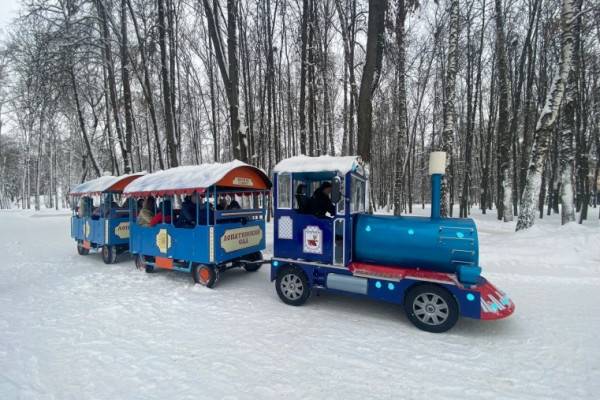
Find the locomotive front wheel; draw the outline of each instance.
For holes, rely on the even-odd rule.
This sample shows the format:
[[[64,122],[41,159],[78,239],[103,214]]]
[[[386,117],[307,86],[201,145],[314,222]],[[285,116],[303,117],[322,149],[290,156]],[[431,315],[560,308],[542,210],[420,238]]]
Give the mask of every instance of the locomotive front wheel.
[[[102,258],[105,264],[114,264],[117,258],[117,250],[115,246],[104,245],[102,248]]]
[[[457,303],[452,294],[445,289],[439,286],[431,284],[419,285],[409,290],[405,298],[404,307],[406,314],[410,321],[418,328],[422,330],[434,333],[440,333],[445,332],[452,328],[457,322],[459,315],[459,311]]]
[[[82,241],[78,241],[77,244],[77,250],[79,255],[88,255],[90,250],[83,247],[83,243]]]
[[[281,270],[276,279],[276,290],[281,300],[288,305],[299,306],[305,303],[309,297],[311,292],[306,275],[300,268],[289,267]]]
[[[193,276],[195,283],[200,284],[209,288],[213,288],[217,281],[219,276],[218,270],[216,268],[209,266],[200,264],[194,267],[192,271]]]
[[[262,265],[261,263],[253,263],[249,264],[244,264],[243,268],[248,272],[254,272],[260,269]],[[261,252],[257,252],[248,255],[244,257],[247,261],[260,261],[264,258],[263,257]]]

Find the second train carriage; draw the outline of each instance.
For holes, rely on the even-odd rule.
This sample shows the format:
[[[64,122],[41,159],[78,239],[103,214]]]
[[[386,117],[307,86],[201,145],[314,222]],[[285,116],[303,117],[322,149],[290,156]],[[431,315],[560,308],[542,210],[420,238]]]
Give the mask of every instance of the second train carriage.
[[[266,239],[265,219],[267,199],[272,183],[262,170],[237,160],[228,163],[217,163],[178,167],[149,174],[129,185],[124,192],[130,199],[130,251],[136,255],[136,265],[150,273],[159,268],[191,273],[195,281],[208,287],[213,287],[224,270],[235,267],[243,267],[248,271],[255,271],[263,264],[261,251],[265,249]],[[154,222],[144,226],[140,221],[141,207],[146,207],[150,204],[155,204]]]

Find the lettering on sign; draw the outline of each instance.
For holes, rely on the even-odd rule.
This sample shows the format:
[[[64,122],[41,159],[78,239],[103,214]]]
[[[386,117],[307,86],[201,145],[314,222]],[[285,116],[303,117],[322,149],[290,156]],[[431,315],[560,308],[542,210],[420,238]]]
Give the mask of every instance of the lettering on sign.
[[[228,253],[250,247],[257,246],[261,243],[263,236],[263,232],[260,226],[253,226],[249,227],[226,230],[220,238],[220,244],[224,251]]]
[[[253,181],[251,178],[241,177],[234,177],[233,182],[234,185],[243,186],[253,187]]]
[[[130,235],[129,232],[129,222],[120,222],[114,229],[114,231],[115,235],[121,239],[128,239]]]
[[[156,245],[162,254],[163,253],[167,253],[167,252],[171,246],[171,238],[166,229],[160,229],[157,235],[156,236]]]

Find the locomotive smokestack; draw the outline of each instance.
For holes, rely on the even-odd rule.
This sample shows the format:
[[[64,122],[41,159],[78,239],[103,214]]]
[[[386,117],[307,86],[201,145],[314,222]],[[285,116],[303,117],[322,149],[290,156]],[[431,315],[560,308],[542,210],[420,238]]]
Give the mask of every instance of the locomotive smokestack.
[[[442,177],[445,173],[446,157],[446,152],[431,152],[429,162],[429,173],[431,176],[432,193],[431,208],[431,219],[440,219],[441,190]]]

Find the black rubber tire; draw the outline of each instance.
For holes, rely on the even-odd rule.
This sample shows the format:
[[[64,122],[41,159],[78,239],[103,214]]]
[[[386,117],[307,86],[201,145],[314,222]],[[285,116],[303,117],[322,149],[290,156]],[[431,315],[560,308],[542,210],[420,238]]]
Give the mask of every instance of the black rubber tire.
[[[154,273],[155,271],[155,267],[151,265],[145,265],[145,272],[148,273]]]
[[[311,292],[311,288],[308,282],[308,278],[302,269],[295,267],[288,266],[280,269],[276,279],[276,290],[279,297],[286,304],[294,306],[299,306],[304,304],[310,296]]]
[[[200,284],[209,288],[213,288],[216,284],[219,278],[219,272],[217,268],[213,266],[201,264],[197,264],[192,269],[192,275],[195,283]]]
[[[77,250],[78,254],[84,256],[89,254],[89,249],[87,249],[83,247],[83,243],[82,241],[78,241],[77,244]]]
[[[459,308],[455,298],[447,289],[435,284],[423,284],[415,286],[409,290],[405,296],[404,303],[404,307],[407,317],[417,328],[428,332],[437,333],[442,333],[451,329],[457,323],[459,316]],[[439,311],[442,315],[445,309],[447,316],[441,321],[434,321],[440,317],[432,315]],[[433,311],[427,312],[428,307]]]
[[[246,255],[248,256],[244,256],[244,260],[251,261],[259,261],[263,260],[263,257],[261,252],[256,252]],[[244,264],[243,267],[247,272],[255,272],[259,270],[262,266],[262,264],[258,263],[254,264]]]
[[[144,256],[140,254],[137,254],[135,257],[135,263],[136,269],[141,270],[145,269],[147,265],[144,259]]]
[[[116,262],[117,256],[117,250],[115,246],[105,245],[101,248],[102,258],[105,264],[112,264]]]

